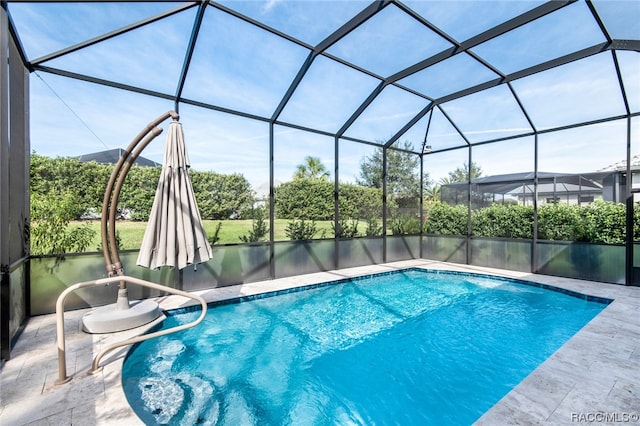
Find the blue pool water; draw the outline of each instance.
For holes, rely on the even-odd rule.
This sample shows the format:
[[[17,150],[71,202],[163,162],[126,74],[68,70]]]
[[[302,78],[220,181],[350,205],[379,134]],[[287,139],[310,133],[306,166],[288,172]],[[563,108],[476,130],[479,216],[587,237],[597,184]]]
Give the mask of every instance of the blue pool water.
[[[404,271],[371,276],[255,300],[223,304],[210,308],[203,324],[192,329],[139,344],[130,351],[123,366],[123,386],[129,402],[139,417],[147,424],[292,425],[375,424],[432,425],[471,424],[606,306],[606,301],[566,294],[510,280],[477,275],[409,269]],[[177,310],[164,321],[163,328],[195,320],[200,311]]]

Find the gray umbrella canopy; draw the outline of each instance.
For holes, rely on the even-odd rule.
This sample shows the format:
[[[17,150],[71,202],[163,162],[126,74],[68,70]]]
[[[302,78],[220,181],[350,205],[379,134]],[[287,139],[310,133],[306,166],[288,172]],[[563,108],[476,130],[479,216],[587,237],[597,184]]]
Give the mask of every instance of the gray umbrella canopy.
[[[181,123],[175,121],[170,124],[167,136],[163,166],[150,215],[137,261],[138,265],[153,269],[165,266],[175,267],[182,269],[188,265],[206,262],[212,257],[212,249],[208,242],[196,201],[188,172],[189,162]]]

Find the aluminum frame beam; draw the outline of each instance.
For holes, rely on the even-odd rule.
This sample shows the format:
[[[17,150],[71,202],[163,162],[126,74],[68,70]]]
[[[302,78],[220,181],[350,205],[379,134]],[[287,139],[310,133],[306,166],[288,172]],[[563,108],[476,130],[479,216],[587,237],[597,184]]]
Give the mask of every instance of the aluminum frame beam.
[[[178,84],[176,89],[174,110],[179,113],[179,104],[186,80],[191,61],[199,33],[200,28],[202,23],[207,6],[207,2],[202,2],[199,7],[192,29],[187,50],[181,71]]]

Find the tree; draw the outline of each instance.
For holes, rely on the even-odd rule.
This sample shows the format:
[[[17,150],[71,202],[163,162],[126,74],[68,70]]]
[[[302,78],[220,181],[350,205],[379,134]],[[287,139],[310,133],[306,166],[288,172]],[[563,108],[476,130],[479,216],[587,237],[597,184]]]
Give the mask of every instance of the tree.
[[[96,232],[86,223],[70,225],[71,221],[75,218],[79,197],[70,191],[60,192],[54,190],[48,193],[39,195],[31,194],[30,200],[31,206],[31,219],[30,234],[31,254],[35,255],[52,254],[60,255],[72,252],[82,252],[87,248],[93,239]]]
[[[315,157],[307,156],[305,159],[305,163],[297,166],[297,169],[293,177],[294,180],[301,179],[325,180],[329,180],[330,174],[319,158]]]
[[[449,172],[447,176],[442,178],[435,184],[426,191],[426,198],[431,201],[444,200],[452,204],[456,204],[466,199],[467,188],[449,187],[443,188],[443,186],[459,183],[468,182],[469,178],[469,170],[468,163],[466,163]],[[480,166],[471,161],[471,179],[475,179],[481,176],[483,172]],[[472,194],[472,199],[478,199],[482,197],[477,194]]]
[[[411,151],[412,147],[410,141],[405,141],[401,147],[404,151],[396,150],[391,148],[387,149],[387,192],[391,197],[399,200],[406,199],[413,199],[419,197],[420,187],[420,170],[419,165],[420,157],[416,154],[405,151]],[[365,157],[361,160],[360,167],[360,176],[355,180],[359,185],[377,188],[382,188],[383,155],[382,148]],[[429,182],[428,174],[424,174],[424,185],[427,189]]]
[[[424,196],[426,201],[439,201],[441,197],[441,186],[438,184],[434,184],[425,189]]]
[[[473,162],[471,162],[471,176],[469,179],[469,167],[467,162],[465,162],[462,167],[458,167],[454,170],[449,172],[447,177],[440,179],[440,184],[442,185],[459,182],[464,182],[478,178],[482,176],[483,172],[480,166]]]
[[[211,172],[204,172],[190,171],[190,175],[194,191],[200,212],[203,219],[227,219],[234,213],[238,213],[246,210],[250,208],[253,202],[253,196],[250,183],[242,174],[235,173],[228,175]]]
[[[111,171],[108,166],[94,162],[82,163],[76,158],[70,157],[63,157],[51,158],[32,152],[30,167],[30,190],[33,194],[44,196],[53,192],[61,193],[71,191],[75,198],[75,204],[68,206],[73,209],[72,213],[74,218],[78,218],[89,208],[95,208],[101,205],[105,188]]]
[[[373,217],[380,218],[382,213],[382,189],[361,186],[348,183],[341,183],[339,191],[339,208],[340,216],[344,218],[356,219],[369,218]]]

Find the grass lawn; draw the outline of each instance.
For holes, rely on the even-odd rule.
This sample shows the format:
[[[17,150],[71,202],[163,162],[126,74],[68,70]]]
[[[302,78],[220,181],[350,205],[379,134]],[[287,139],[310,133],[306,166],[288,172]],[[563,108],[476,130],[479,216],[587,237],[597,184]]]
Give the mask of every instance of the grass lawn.
[[[222,223],[219,234],[219,240],[216,244],[241,243],[240,236],[248,234],[252,227],[252,220],[205,220],[204,225],[208,238],[213,236],[218,223]],[[115,228],[121,242],[121,249],[137,249],[140,247],[147,224],[147,222],[118,221]],[[276,219],[275,223],[274,236],[275,240],[289,240],[286,236],[285,230],[290,220],[284,219]],[[86,251],[97,251],[101,250],[100,221],[91,221],[91,228],[96,231],[96,235],[93,241]],[[328,237],[333,236],[332,221],[316,221],[317,232],[314,238],[321,238],[323,230]]]

